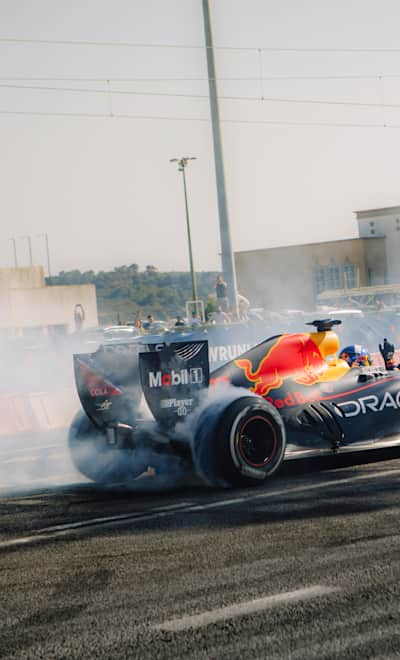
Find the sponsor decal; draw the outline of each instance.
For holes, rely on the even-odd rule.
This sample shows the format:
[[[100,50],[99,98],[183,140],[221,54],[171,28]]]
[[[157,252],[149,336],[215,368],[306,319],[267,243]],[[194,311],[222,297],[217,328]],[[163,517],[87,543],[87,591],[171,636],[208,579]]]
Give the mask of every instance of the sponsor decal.
[[[123,354],[130,353],[137,353],[142,350],[142,346],[138,344],[132,344],[102,344],[99,349],[99,352],[110,353],[119,353]]]
[[[121,390],[106,379],[100,376],[80,360],[78,362],[83,379],[91,397],[106,396],[118,396],[122,394]]]
[[[199,367],[187,369],[173,370],[168,372],[164,371],[148,372],[148,384],[150,388],[156,388],[183,385],[195,385],[203,383],[203,369]]]
[[[101,386],[103,387],[99,387],[89,388],[89,392],[92,397],[105,396],[109,395],[110,393],[109,388],[106,386]]]
[[[161,408],[170,410],[176,414],[180,417],[185,416],[190,412],[193,407],[194,403],[194,398],[184,399],[169,398],[161,400],[160,404]]]
[[[246,358],[235,360],[235,365],[244,372],[245,377],[249,383],[253,383],[252,391],[261,396],[266,397],[271,390],[281,387],[285,379],[289,378],[300,384],[309,386],[318,383],[328,366],[317,345],[307,333],[292,334],[280,336],[255,368],[250,360]]]
[[[112,404],[112,402],[107,399],[103,401],[103,402],[95,404],[95,407],[96,411],[100,412],[107,411],[111,408]]]
[[[187,399],[181,399],[171,398],[169,399],[165,399],[161,400],[161,407],[164,408],[177,408],[183,406],[192,406],[194,401],[194,399],[193,398]]]
[[[267,401],[279,409],[286,407],[291,407],[301,405],[320,400],[321,399],[320,392],[310,392],[306,394],[302,392],[298,391],[288,391],[284,397],[279,398],[275,398],[271,396],[264,397],[266,401]]]
[[[251,347],[251,343],[246,343],[242,344],[221,345],[215,346],[209,346],[209,359],[211,363],[223,362],[235,359],[235,358],[249,350]]]
[[[383,397],[379,397],[376,395],[370,395],[356,399],[347,401],[337,404],[342,411],[345,417],[352,417],[369,413],[378,413],[389,408],[396,409],[400,409],[400,391],[395,393],[386,392]]]

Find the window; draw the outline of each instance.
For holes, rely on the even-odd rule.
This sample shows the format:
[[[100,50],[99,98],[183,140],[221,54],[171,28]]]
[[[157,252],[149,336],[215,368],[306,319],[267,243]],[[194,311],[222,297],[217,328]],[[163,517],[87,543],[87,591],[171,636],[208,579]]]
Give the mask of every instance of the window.
[[[356,288],[356,268],[354,264],[350,262],[350,261],[347,257],[343,266],[343,274],[344,288]]]
[[[327,269],[327,289],[336,289],[341,288],[341,282],[340,269],[338,265],[336,265],[332,260]]]
[[[320,266],[316,266],[313,271],[314,287],[317,294],[323,291],[327,288],[326,285],[325,268]]]

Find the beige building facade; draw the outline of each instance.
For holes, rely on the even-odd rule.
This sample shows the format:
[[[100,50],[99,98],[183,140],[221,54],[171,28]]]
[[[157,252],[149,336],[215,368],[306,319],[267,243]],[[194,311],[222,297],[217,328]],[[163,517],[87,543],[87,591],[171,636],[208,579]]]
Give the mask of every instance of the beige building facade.
[[[72,286],[46,286],[43,267],[39,266],[0,269],[0,334],[8,335],[67,333],[75,331],[75,321],[74,314],[76,305],[82,305],[85,314],[84,327],[97,327],[98,321],[96,294],[94,285],[89,284]]]
[[[235,253],[235,261],[239,291],[251,301],[252,306],[259,306],[271,310],[294,309],[315,310],[317,295],[327,289],[349,289],[364,286],[385,284],[387,279],[386,267],[386,245],[384,236],[368,235],[361,238],[256,250]]]
[[[355,211],[359,229],[359,236],[364,238],[371,237],[381,237],[385,245],[386,261],[386,284],[400,284],[400,261],[399,257],[400,251],[400,206],[394,206],[375,209],[359,211]],[[377,281],[372,284],[379,284]]]

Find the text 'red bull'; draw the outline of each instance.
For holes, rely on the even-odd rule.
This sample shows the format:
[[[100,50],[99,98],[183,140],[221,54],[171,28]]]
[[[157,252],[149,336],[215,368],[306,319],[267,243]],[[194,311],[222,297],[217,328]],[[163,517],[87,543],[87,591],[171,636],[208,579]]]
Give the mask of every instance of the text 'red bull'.
[[[311,385],[317,383],[328,366],[317,344],[313,341],[307,332],[280,336],[265,356],[261,360],[256,370],[253,370],[253,366],[249,358],[235,360],[235,365],[244,371],[244,375],[248,381],[255,385],[249,389],[255,393],[264,397],[268,395],[271,390],[281,387],[285,379],[289,378],[298,384]]]

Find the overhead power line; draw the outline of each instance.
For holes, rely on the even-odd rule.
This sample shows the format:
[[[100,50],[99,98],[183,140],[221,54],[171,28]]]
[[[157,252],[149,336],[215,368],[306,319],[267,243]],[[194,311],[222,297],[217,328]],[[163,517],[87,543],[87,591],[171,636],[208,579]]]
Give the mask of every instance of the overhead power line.
[[[0,76],[0,81],[9,82],[17,81],[48,82],[102,82],[106,83],[113,82],[125,83],[136,82],[208,82],[209,78],[204,76],[192,77],[115,77],[111,76],[91,77],[71,77],[7,76]],[[235,76],[220,76],[214,79],[220,82],[230,81],[232,82],[251,81],[256,82],[261,80],[266,81],[317,80],[315,81],[328,80],[372,80],[393,79],[400,78],[400,73],[386,74],[375,74],[369,74],[305,75],[291,75]]]
[[[204,76],[184,77],[170,77],[146,78],[142,77],[136,78],[125,78],[117,76],[99,76],[95,78],[84,77],[50,76],[0,76],[0,80],[7,82],[19,81],[42,82],[116,82],[124,83],[137,82],[208,82],[210,79]],[[238,82],[245,81],[256,82],[262,80],[352,80],[380,80],[384,78],[400,78],[400,73],[385,73],[381,74],[373,73],[361,74],[356,74],[318,75],[299,75],[265,76],[218,76],[215,80],[222,82]]]
[[[0,115],[19,116],[46,117],[58,117],[110,119],[111,120],[124,119],[158,121],[177,121],[210,123],[209,118],[195,117],[169,116],[157,116],[149,115],[98,113],[57,112],[39,111],[22,111],[0,110]],[[381,129],[400,129],[400,124],[372,123],[342,122],[293,121],[271,120],[222,119],[220,123],[229,124],[264,125],[285,126],[301,127],[356,128]]]
[[[117,90],[109,88],[105,89],[75,88],[40,86],[36,86],[4,84],[0,84],[0,89],[13,89],[35,91],[49,91],[73,93],[111,95],[125,95],[151,97],[162,97],[166,98],[173,97],[193,99],[208,99],[208,95],[204,94],[170,93],[172,92],[142,92],[127,90]],[[364,102],[318,99],[306,99],[275,97],[220,95],[218,99],[222,100],[256,102],[274,103],[324,105],[352,107],[379,108],[400,108],[400,104],[379,102]]]
[[[106,41],[74,40],[36,39],[29,38],[7,37],[0,37],[0,43],[19,44],[54,45],[83,46],[106,47],[144,48],[167,49],[192,50],[204,50],[206,45],[161,43],[146,43]],[[374,48],[370,47],[360,48],[350,47],[346,48],[328,47],[321,48],[307,47],[278,47],[230,46],[214,46],[214,50],[259,52],[296,53],[393,53],[400,52],[400,48]]]

